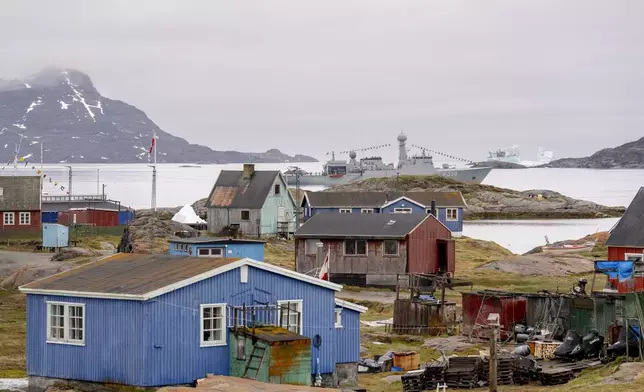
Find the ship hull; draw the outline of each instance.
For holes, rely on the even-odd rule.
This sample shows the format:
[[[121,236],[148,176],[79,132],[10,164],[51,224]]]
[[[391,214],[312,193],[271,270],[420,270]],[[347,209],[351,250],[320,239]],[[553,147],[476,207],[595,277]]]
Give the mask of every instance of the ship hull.
[[[394,170],[390,171],[372,171],[359,174],[350,173],[340,177],[332,177],[324,175],[301,175],[299,181],[300,186],[320,186],[331,187],[350,183],[372,178],[394,177],[400,175],[438,175],[462,182],[479,184],[483,181],[492,169],[487,167],[475,168],[443,169],[437,169],[432,173],[417,172],[411,167],[398,171]],[[296,179],[294,175],[286,175],[285,176],[288,186],[296,186]]]

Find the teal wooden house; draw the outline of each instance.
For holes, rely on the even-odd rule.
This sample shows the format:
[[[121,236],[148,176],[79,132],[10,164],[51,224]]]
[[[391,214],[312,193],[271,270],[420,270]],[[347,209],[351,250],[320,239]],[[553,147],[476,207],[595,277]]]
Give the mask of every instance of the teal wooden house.
[[[296,203],[289,191],[285,180],[280,171],[256,171],[253,164],[244,164],[242,171],[222,170],[208,198],[206,205],[208,212],[208,231],[217,234],[223,233],[228,234],[240,233],[249,236],[288,236],[295,232],[295,217]]]

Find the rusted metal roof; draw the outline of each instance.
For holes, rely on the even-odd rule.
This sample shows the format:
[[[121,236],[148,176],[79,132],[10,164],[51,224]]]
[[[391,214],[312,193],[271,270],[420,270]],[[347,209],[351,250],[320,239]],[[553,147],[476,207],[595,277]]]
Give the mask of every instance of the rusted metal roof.
[[[249,179],[245,179],[242,171],[236,171],[222,170],[209,196],[206,207],[215,208],[244,208],[261,209],[271,191],[276,177],[281,173],[278,171],[254,171],[252,175]],[[282,189],[282,192],[288,192],[288,189]]]
[[[21,287],[25,289],[48,290],[70,292],[107,294],[143,295],[232,263],[239,259],[224,259],[200,257],[182,257],[167,255],[161,255],[120,253],[111,257],[33,282]]]
[[[235,329],[232,333],[241,334],[247,336],[254,336],[261,340],[272,343],[273,342],[298,341],[310,341],[310,338],[293,332],[289,330],[275,326],[263,326],[256,328],[250,328],[244,327]]]

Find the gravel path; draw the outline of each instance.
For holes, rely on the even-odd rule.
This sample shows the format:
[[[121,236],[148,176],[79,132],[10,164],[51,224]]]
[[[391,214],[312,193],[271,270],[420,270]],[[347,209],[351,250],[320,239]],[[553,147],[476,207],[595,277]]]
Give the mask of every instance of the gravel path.
[[[51,262],[52,253],[38,253],[28,252],[6,251],[0,251],[0,277],[8,276],[15,271],[25,266],[50,267],[58,268],[59,262]]]

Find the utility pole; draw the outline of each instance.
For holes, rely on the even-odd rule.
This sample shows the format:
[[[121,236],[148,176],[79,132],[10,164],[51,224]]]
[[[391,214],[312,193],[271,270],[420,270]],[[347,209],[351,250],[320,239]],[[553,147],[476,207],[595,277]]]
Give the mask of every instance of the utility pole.
[[[99,195],[99,191],[100,175],[100,169],[97,169],[97,173],[96,188],[97,186],[96,190],[98,196]]]
[[[297,166],[290,166],[289,170],[295,173],[296,184],[296,207],[295,211],[296,221],[296,225],[295,230],[297,231],[300,225],[300,181],[301,169]]]
[[[72,182],[72,166],[64,166],[67,167],[69,171],[68,174],[68,187],[67,191],[68,195],[68,201],[70,211],[71,209],[72,187],[73,183]]]
[[[102,199],[105,200],[105,189],[107,185],[106,184],[102,184]]]
[[[497,341],[499,336],[500,321],[500,317],[498,313],[491,313],[488,317],[488,326],[491,330],[490,345],[489,372],[489,392],[497,392]]]

